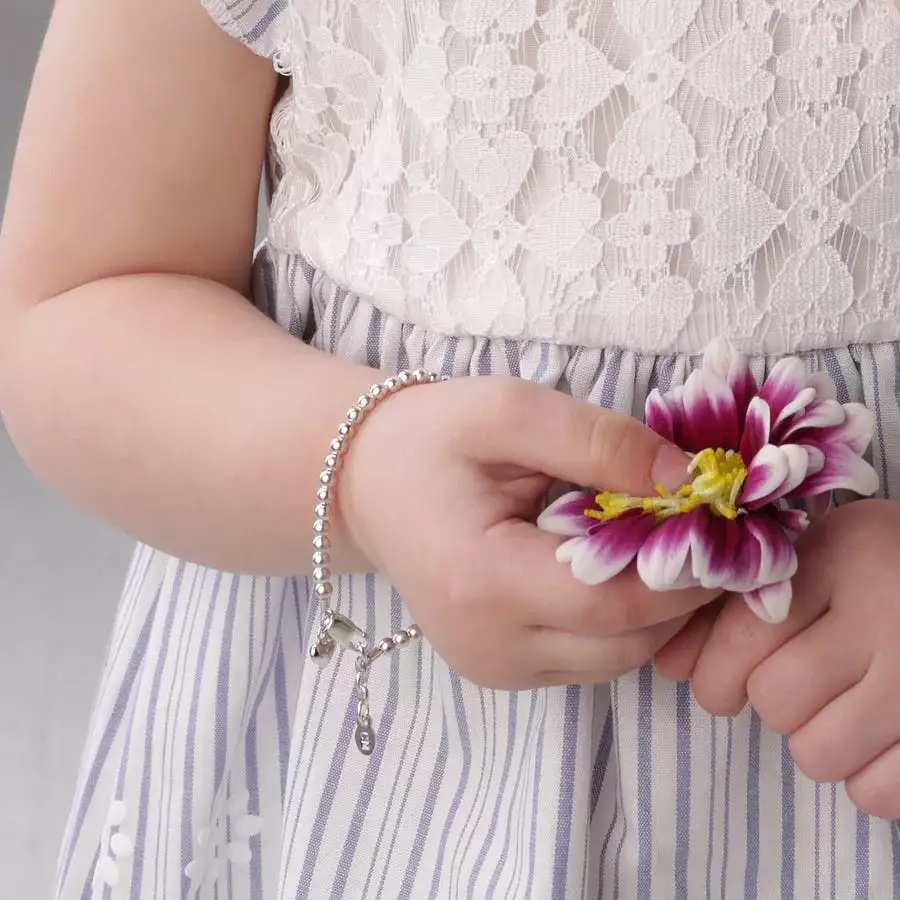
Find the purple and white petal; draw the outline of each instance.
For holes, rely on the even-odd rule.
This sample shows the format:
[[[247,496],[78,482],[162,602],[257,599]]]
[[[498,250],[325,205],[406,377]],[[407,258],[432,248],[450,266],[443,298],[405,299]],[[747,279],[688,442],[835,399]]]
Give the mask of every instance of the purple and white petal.
[[[780,440],[799,442],[807,436],[818,440],[822,429],[830,429],[842,425],[846,418],[845,407],[833,400],[822,400],[814,403],[807,407],[803,414],[791,423],[789,427],[781,429]]]
[[[689,586],[697,583],[692,570],[690,554],[694,531],[702,522],[699,509],[688,513],[675,515],[659,524],[646,539],[637,556],[637,568],[641,579],[651,590],[669,590]]]
[[[745,465],[749,465],[762,447],[769,443],[771,422],[771,416],[770,409],[766,401],[759,397],[754,397],[750,402],[747,409],[740,446],[740,452]]]
[[[648,396],[645,407],[645,420],[648,427],[663,438],[671,442],[675,442],[675,427],[673,411],[666,399],[658,389],[654,389]]]
[[[760,588],[753,591],[745,592],[743,596],[749,607],[759,618],[768,623],[775,624],[782,622],[786,619],[790,611],[792,596],[792,585],[790,580],[786,579]]]
[[[645,412],[646,424],[653,430],[677,446],[683,447],[685,429],[684,386],[677,386],[666,393],[661,393],[656,389],[651,392],[645,405]]]
[[[804,476],[800,481],[785,485],[780,497],[788,497],[807,496],[807,485],[811,478],[819,473],[825,468],[826,454],[818,445],[808,442],[798,445],[784,445],[788,446],[801,446],[806,453],[807,464]]]
[[[741,356],[741,362],[734,365],[729,373],[728,383],[734,395],[739,417],[739,421],[742,420],[752,399],[758,395],[759,387],[746,359]]]
[[[844,444],[833,444],[824,448],[825,456],[825,463],[821,471],[805,480],[799,487],[786,496],[790,499],[805,497],[840,489],[850,490],[863,496],[872,496],[879,488],[879,479],[877,473],[869,463]]]
[[[759,543],[761,550],[760,568],[757,585],[766,585],[792,578],[797,571],[798,561],[794,547],[778,524],[766,515],[746,515],[746,527]]]
[[[726,338],[720,337],[712,340],[707,346],[702,359],[701,367],[711,372],[723,381],[727,382],[729,374],[736,363],[742,362],[746,365],[746,360]]]
[[[579,546],[587,541],[585,536],[578,536],[564,542],[558,546],[555,555],[558,562],[569,565],[572,561]]]
[[[684,387],[684,442],[679,444],[683,449],[696,452],[709,448],[737,449],[740,434],[737,410],[734,395],[727,384],[711,372],[703,369],[697,369],[688,378]]]
[[[789,494],[802,484],[808,473],[810,455],[806,447],[793,444],[786,444],[777,448],[787,464],[788,472],[781,484],[768,494],[754,500],[742,499],[742,504],[749,509],[756,509]]]
[[[842,410],[845,416],[843,422],[832,427],[822,428],[808,436],[820,444],[841,443],[845,444],[854,452],[861,455],[867,448],[873,439],[876,423],[875,414],[864,405],[857,403],[843,404]]]
[[[729,583],[732,578],[735,558],[742,535],[742,525],[736,520],[731,520],[715,515],[705,507],[700,507],[694,513],[698,518],[692,534],[691,547],[691,562],[693,575],[702,587],[714,589]]]
[[[747,357],[736,351],[729,341],[722,337],[713,341],[708,347],[704,355],[702,367],[712,372],[730,387],[735,398],[739,421],[743,419],[751,399],[757,395],[759,387],[754,377]]]
[[[728,580],[720,586],[727,590],[737,592],[755,589],[759,584],[759,576],[762,553],[759,542],[747,527],[747,520],[750,516],[744,515],[733,521],[737,527],[734,551],[731,563],[731,573]]]
[[[586,534],[591,526],[597,523],[596,519],[585,516],[585,510],[596,508],[595,499],[597,493],[585,491],[573,491],[564,495],[549,505],[539,516],[536,524],[542,531],[565,536],[576,536]]]
[[[773,367],[760,390],[760,396],[766,400],[771,408],[773,420],[777,422],[783,409],[794,402],[799,394],[807,387],[809,378],[805,364],[797,357],[788,357],[778,361]]]
[[[773,431],[778,432],[785,430],[793,419],[803,413],[816,399],[816,392],[814,388],[806,387],[797,394],[792,401],[785,405],[779,414],[776,422]]]
[[[739,500],[740,506],[751,506],[755,503],[775,494],[788,478],[790,473],[790,461],[781,448],[768,443],[759,450],[747,467],[748,472]]]
[[[595,585],[603,583],[621,572],[632,562],[647,537],[655,527],[655,517],[636,510],[599,524],[590,531],[586,538],[578,539],[579,543],[571,552],[571,567],[573,575],[584,584]]]
[[[793,490],[802,483],[808,474],[810,462],[810,453],[806,447],[794,444],[783,444],[781,449],[788,459],[789,469],[789,475],[786,481],[782,486],[781,491],[786,494]],[[782,494],[778,494],[769,499],[776,499]]]
[[[778,523],[785,530],[799,534],[804,532],[808,529],[810,522],[810,518],[806,511],[801,509],[772,507],[768,512]]]
[[[750,513],[737,519],[740,529],[740,538],[734,560],[733,571],[730,582],[722,586],[727,590],[742,593],[756,589],[761,586],[793,577],[797,567],[797,557],[793,546],[778,523],[767,515]]]
[[[804,443],[803,446],[806,451],[808,457],[807,478],[821,471],[825,467],[826,453],[816,445],[812,443]]]

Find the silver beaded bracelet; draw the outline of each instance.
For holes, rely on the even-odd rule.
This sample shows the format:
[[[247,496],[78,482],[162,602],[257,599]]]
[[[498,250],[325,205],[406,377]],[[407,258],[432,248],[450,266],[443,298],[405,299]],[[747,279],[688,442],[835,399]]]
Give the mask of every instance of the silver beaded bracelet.
[[[334,591],[330,568],[329,539],[330,516],[341,460],[360,424],[370,411],[390,396],[408,387],[439,382],[446,379],[434,373],[418,370],[403,372],[371,387],[348,412],[331,443],[319,481],[313,528],[313,594],[322,607],[318,631],[309,651],[311,659],[320,666],[326,665],[337,648],[355,653],[355,688],[357,703],[356,745],[361,753],[367,756],[375,749],[375,732],[370,715],[368,681],[370,666],[376,659],[420,637],[422,633],[415,624],[371,645],[365,632],[351,620],[334,610],[330,604]]]

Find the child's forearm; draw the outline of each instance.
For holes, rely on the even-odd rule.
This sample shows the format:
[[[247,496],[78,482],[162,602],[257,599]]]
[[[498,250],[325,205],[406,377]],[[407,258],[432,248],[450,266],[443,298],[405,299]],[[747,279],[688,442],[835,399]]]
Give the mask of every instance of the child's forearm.
[[[227,570],[271,573],[298,573],[308,570],[317,479],[327,447],[346,410],[379,376],[369,369],[332,358],[291,337],[232,290],[207,281],[167,275],[137,275],[89,284],[29,308],[4,338],[0,393],[3,415],[14,442],[35,473],[80,506],[150,544],[183,557]],[[344,538],[339,519],[335,523],[335,569],[359,570],[366,564]]]

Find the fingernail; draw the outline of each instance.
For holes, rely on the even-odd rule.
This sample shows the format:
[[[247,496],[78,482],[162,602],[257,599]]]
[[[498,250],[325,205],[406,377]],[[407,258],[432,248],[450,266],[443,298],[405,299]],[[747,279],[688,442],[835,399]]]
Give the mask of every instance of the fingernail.
[[[688,468],[690,461],[689,455],[670,444],[664,444],[657,453],[651,472],[655,485],[659,484],[671,492],[676,490],[689,482]]]

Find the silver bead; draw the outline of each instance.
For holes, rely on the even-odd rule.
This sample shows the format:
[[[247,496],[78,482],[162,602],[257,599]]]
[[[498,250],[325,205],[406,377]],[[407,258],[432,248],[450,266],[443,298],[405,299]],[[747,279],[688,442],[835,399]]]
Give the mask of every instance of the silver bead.
[[[341,453],[344,449],[344,438],[337,438],[331,441],[330,448],[331,452],[336,455]]]
[[[382,653],[387,653],[394,649],[394,642],[392,638],[385,638],[379,643],[379,648]]]
[[[409,641],[409,637],[406,631],[402,630],[393,635],[393,640],[395,645],[400,646],[406,645]]]
[[[314,579],[318,582],[328,582],[331,578],[331,573],[330,569],[324,566],[317,566],[312,573]]]
[[[385,388],[379,384],[373,384],[369,390],[369,395],[373,400],[378,401],[382,397],[385,392]]]
[[[372,403],[372,401],[370,397],[366,395],[361,395],[357,401],[357,408],[364,410],[368,408]]]
[[[329,521],[322,519],[316,519],[313,524],[313,530],[316,535],[325,535],[330,529]]]
[[[340,437],[346,438],[350,434],[352,427],[348,423],[344,422],[338,427],[337,432]]]
[[[403,387],[407,386],[412,380],[412,374],[407,371],[402,371],[397,377],[398,386]]]
[[[312,561],[315,567],[327,566],[330,562],[330,556],[327,552],[317,551],[313,554]]]
[[[406,631],[411,641],[421,637],[421,632],[417,625],[410,625],[406,630]]]
[[[333,479],[333,472],[330,470],[323,470],[319,477],[320,483],[324,485],[330,485]]]
[[[316,505],[315,510],[315,517],[322,519],[326,519],[330,514],[330,504],[322,502]]]
[[[393,392],[397,390],[399,383],[397,377],[391,376],[386,379],[383,385],[384,389],[389,392]]]
[[[338,457],[334,454],[329,454],[325,460],[325,465],[327,469],[332,470],[337,467],[338,461]]]
[[[333,593],[333,585],[328,582],[323,582],[315,585],[314,588],[314,592],[317,597],[322,598],[329,596]]]
[[[313,540],[314,549],[320,551],[327,550],[331,545],[330,539],[324,534],[316,534]]]
[[[319,487],[316,495],[318,500],[324,503],[329,501],[331,494],[331,490],[329,486],[324,485]]]
[[[425,371],[418,369],[420,370],[415,370],[412,374],[412,378],[418,385],[425,381],[427,377],[427,373]]]
[[[352,407],[346,414],[346,418],[349,423],[353,423],[359,420],[361,413],[356,407]]]

